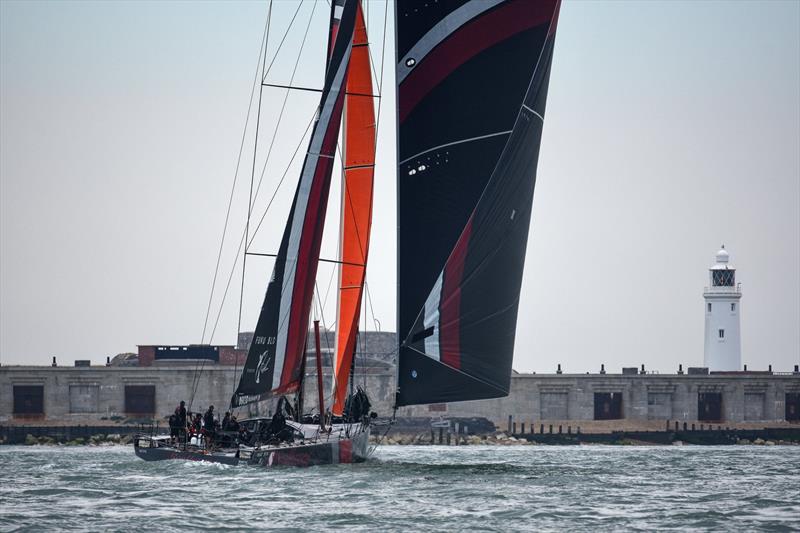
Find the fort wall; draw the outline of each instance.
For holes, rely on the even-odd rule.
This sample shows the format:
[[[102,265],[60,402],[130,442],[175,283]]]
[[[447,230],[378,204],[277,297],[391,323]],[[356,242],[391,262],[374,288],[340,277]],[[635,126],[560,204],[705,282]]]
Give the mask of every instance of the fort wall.
[[[800,422],[800,373],[741,372],[725,374],[516,374],[512,376],[510,396],[499,399],[405,407],[398,410],[398,416],[429,417],[485,417],[504,429],[509,422],[529,425],[553,421],[564,423],[586,421],[609,428],[630,426],[663,428],[666,421],[731,424]],[[127,419],[165,418],[182,399],[196,412],[214,404],[218,412],[225,412],[241,367],[219,364],[160,364],[137,367],[50,367],[16,366],[0,367],[0,424],[29,423],[33,420],[56,424],[68,424]],[[390,416],[392,412],[395,375],[392,366],[368,368],[366,374],[357,371],[356,383],[368,390],[374,409],[380,416]],[[317,408],[316,379],[306,379],[305,411]],[[271,402],[263,402],[240,409],[241,416],[271,415]],[[329,370],[324,370],[325,395],[329,398],[332,380]],[[312,377],[315,373],[313,365],[307,370]]]

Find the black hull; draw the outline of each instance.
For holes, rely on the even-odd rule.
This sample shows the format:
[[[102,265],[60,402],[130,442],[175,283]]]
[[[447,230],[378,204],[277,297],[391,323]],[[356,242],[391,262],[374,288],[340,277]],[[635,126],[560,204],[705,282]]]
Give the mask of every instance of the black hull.
[[[211,462],[231,465],[246,464],[268,467],[277,466],[293,466],[302,467],[335,464],[363,463],[368,458],[370,427],[365,427],[349,438],[331,437],[328,441],[305,444],[300,443],[240,450],[241,458],[232,452],[205,453],[201,451],[182,450],[166,445],[163,440],[142,436],[134,439],[134,449],[137,456],[146,461],[181,460]],[[148,442],[151,446],[140,445]]]
[[[156,447],[147,447],[139,446],[139,439],[134,440],[134,449],[137,456],[146,461],[179,460],[197,461],[236,465],[240,462],[238,457],[233,453],[204,453],[200,451],[182,450],[168,446]]]
[[[370,429],[368,427],[349,438],[332,438],[328,441],[319,443],[260,448],[253,451],[248,463],[265,467],[282,466],[293,466],[302,467],[335,464],[347,464],[364,462],[368,459]]]

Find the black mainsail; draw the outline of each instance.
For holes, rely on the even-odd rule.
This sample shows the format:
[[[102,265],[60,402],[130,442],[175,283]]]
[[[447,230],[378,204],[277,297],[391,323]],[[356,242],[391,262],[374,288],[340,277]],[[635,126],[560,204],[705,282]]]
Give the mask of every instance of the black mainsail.
[[[560,0],[446,0],[423,5],[415,0],[400,0],[396,3],[398,131],[398,379],[396,406],[500,397],[508,394],[520,291],[556,25]]]
[[[309,316],[320,251],[334,160],[345,96],[345,86],[350,58],[357,5],[357,0],[336,0],[332,6],[332,21],[337,27],[333,37],[319,109],[288,219],[264,301],[241,377],[231,402],[234,407],[260,400],[268,394],[282,394],[296,391],[300,387]]]

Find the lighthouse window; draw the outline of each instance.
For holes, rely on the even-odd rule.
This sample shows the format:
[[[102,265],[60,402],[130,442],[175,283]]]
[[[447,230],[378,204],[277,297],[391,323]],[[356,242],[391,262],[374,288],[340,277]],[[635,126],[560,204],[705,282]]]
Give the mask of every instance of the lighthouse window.
[[[720,339],[724,339],[724,329],[719,329],[718,331],[719,337]]]
[[[736,304],[734,303],[732,303],[730,304],[731,308],[731,312],[734,312],[736,309]]]
[[[707,303],[707,312],[709,312],[709,314],[712,310],[712,305],[711,303]]]
[[[713,286],[734,286],[734,270],[715,270],[712,275],[713,279]]]

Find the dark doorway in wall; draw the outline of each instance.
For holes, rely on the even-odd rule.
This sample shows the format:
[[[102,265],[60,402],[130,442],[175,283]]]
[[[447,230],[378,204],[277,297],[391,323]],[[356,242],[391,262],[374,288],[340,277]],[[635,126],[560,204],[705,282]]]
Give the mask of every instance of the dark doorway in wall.
[[[607,420],[622,419],[622,392],[612,392],[610,393],[594,393],[594,420]]]
[[[703,421],[722,421],[722,393],[698,393],[698,420]]]
[[[800,393],[785,393],[785,421],[800,422]]]
[[[151,415],[155,413],[155,385],[127,385],[125,388],[125,411],[128,414],[143,415]]]
[[[13,385],[13,414],[16,416],[44,416],[43,385]]]

